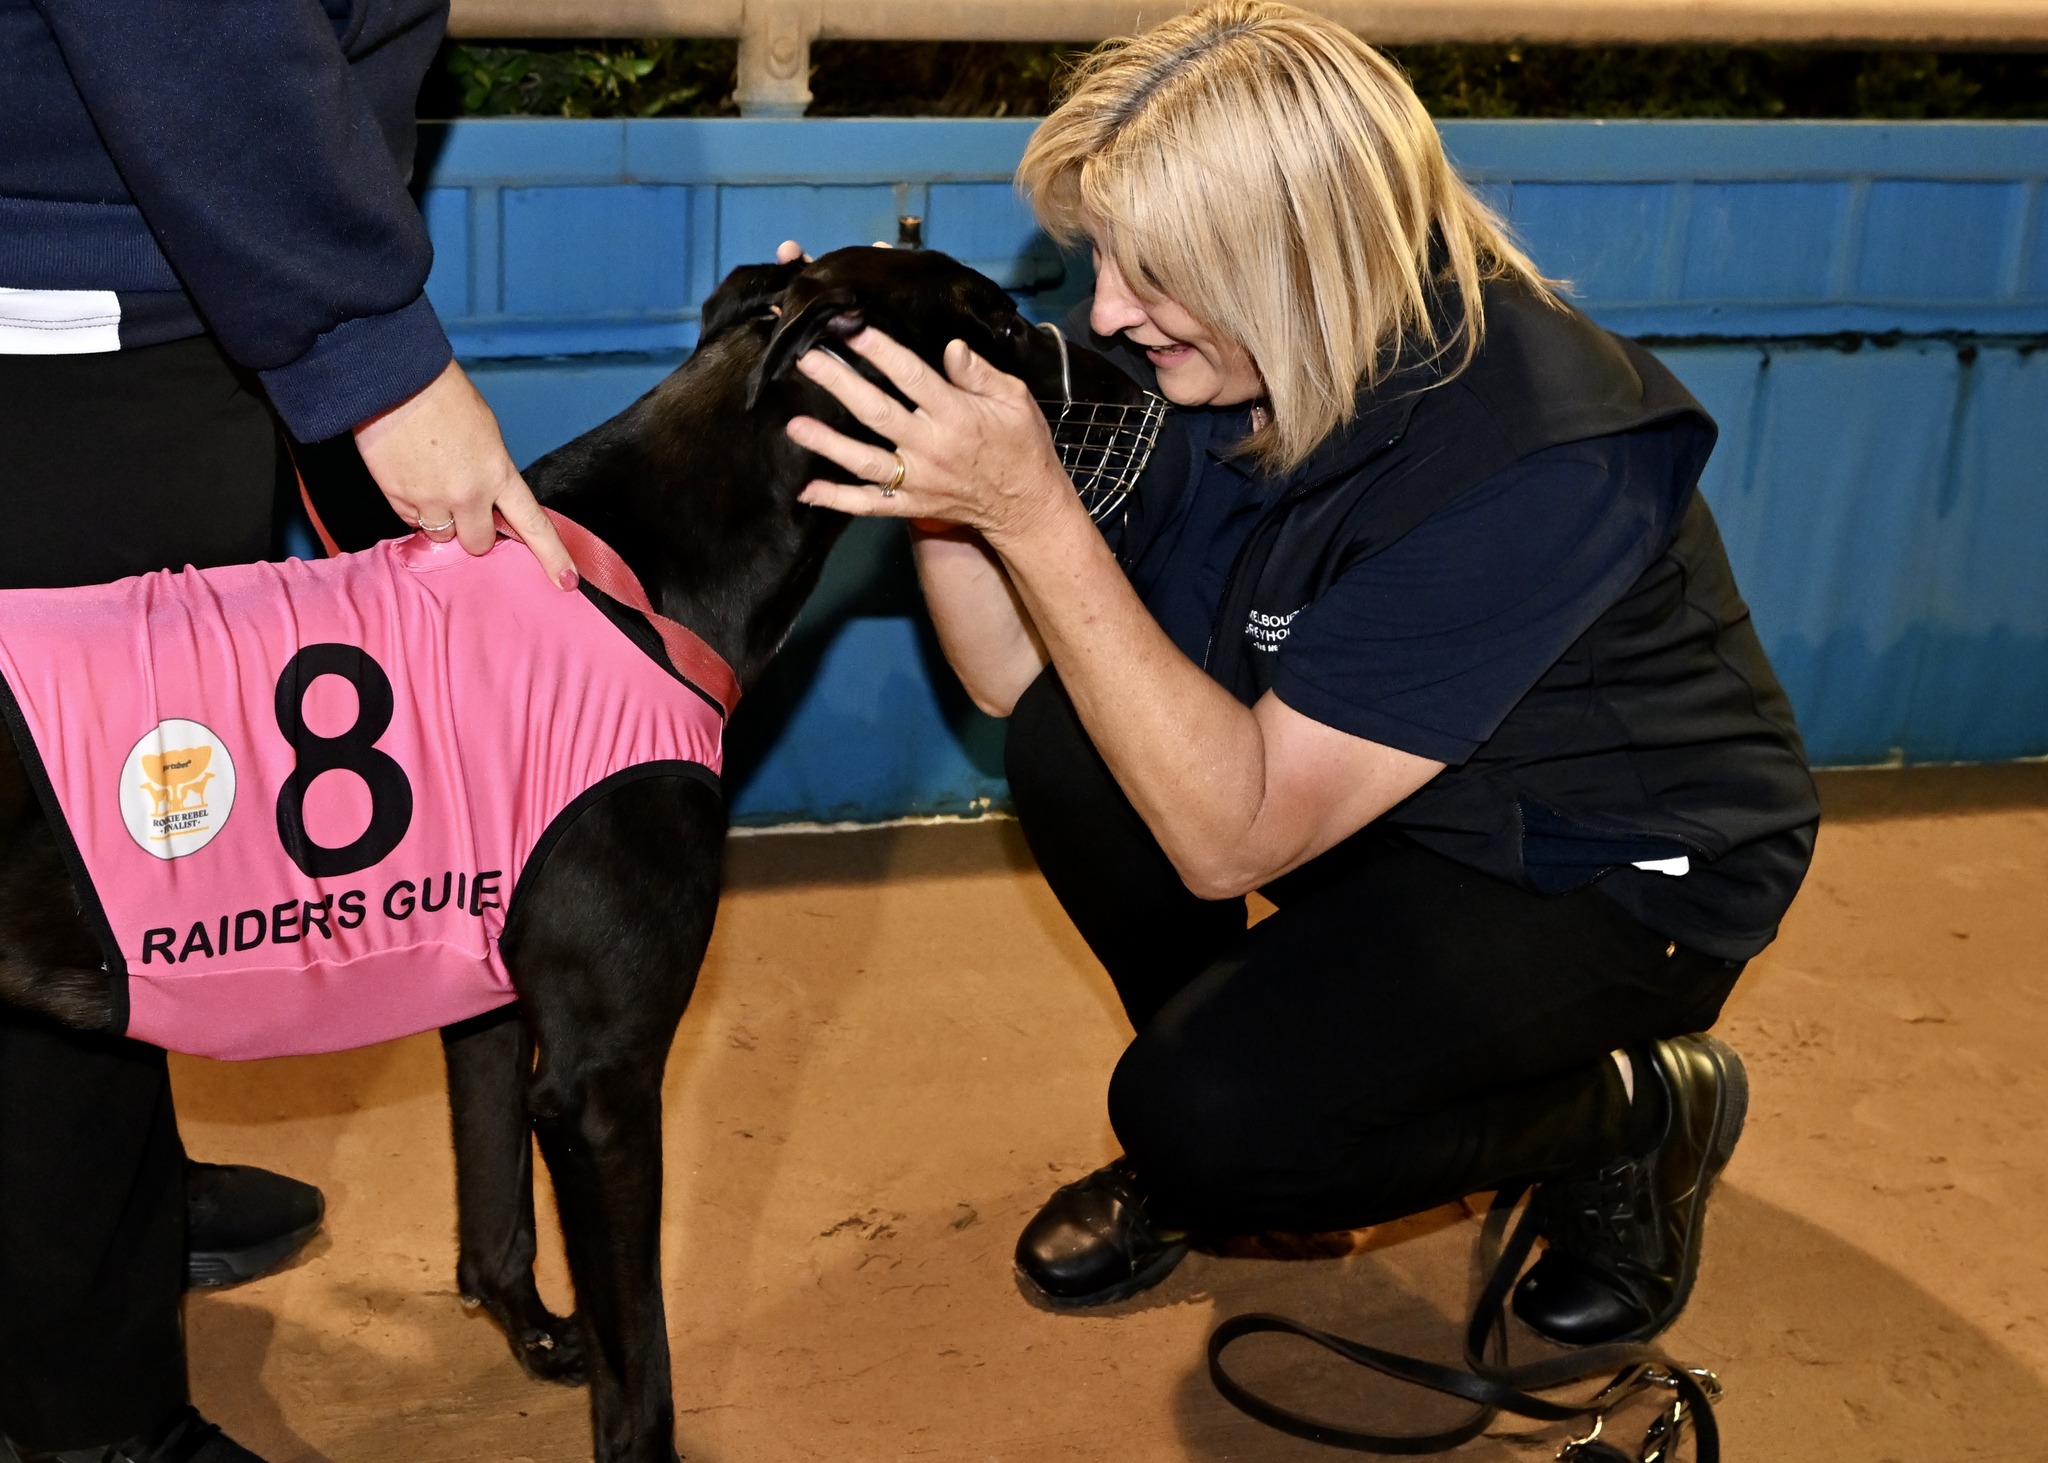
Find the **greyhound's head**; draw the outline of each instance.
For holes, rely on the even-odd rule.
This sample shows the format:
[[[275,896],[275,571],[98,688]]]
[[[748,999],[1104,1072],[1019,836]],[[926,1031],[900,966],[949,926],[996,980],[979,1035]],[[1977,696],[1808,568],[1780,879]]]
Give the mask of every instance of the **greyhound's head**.
[[[828,254],[790,274],[779,295],[769,302],[780,312],[750,384],[750,402],[774,399],[778,385],[793,382],[795,361],[808,349],[831,346],[874,325],[937,367],[948,342],[958,337],[1003,372],[1022,378],[1039,400],[1055,410],[1070,394],[1093,400],[1137,400],[1141,395],[1123,374],[1094,354],[1064,351],[1056,333],[1032,325],[996,282],[939,252],[848,248]],[[720,296],[735,287],[758,291],[770,282],[736,274],[721,287]],[[707,317],[722,313],[718,294],[707,305]],[[858,370],[865,363],[845,352]]]
[[[690,360],[619,417],[534,464],[527,474],[543,500],[601,534],[628,559],[663,611],[689,624],[724,654],[745,683],[786,633],[846,518],[802,505],[795,496],[811,478],[846,478],[842,470],[791,442],[783,429],[792,415],[809,414],[851,435],[874,440],[832,397],[793,368],[804,351],[843,341],[873,324],[941,370],[945,345],[959,337],[994,366],[1025,381],[1048,415],[1068,468],[1080,479],[1106,461],[1130,466],[1134,437],[1099,424],[1142,419],[1156,401],[1107,361],[1024,319],[1009,295],[985,276],[936,252],[848,248],[804,264],[746,266],[732,272],[703,305],[699,347]],[[887,383],[856,352],[840,351],[841,358],[888,390]]]
[[[837,251],[781,277],[736,272],[706,306],[706,320],[721,323],[748,310],[773,313],[776,325],[748,384],[751,410],[785,391],[795,391],[807,410],[858,436],[868,436],[818,391],[792,370],[804,351],[833,346],[873,324],[937,366],[947,342],[958,337],[1003,372],[1023,379],[1047,415],[1059,454],[1090,512],[1100,520],[1116,512],[1148,456],[1166,406],[1093,352],[1073,350],[1054,326],[1032,326],[995,282],[942,254],[853,248]],[[844,350],[839,357],[892,394],[898,394],[862,357]]]

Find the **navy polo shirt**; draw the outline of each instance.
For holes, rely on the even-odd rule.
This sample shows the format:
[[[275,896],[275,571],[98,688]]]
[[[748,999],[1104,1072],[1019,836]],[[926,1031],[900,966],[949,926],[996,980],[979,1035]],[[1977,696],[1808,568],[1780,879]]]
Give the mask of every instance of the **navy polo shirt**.
[[[1284,625],[1255,627],[1258,650],[1278,657],[1273,692],[1290,708],[1338,730],[1447,764],[1461,763],[1486,741],[1531,687],[1644,572],[1673,531],[1666,500],[1671,467],[1668,436],[1654,431],[1591,439],[1535,453],[1469,490],[1384,551],[1360,561]],[[1237,557],[1262,513],[1294,484],[1262,473],[1235,451],[1250,429],[1247,409],[1176,412],[1191,438],[1190,480],[1139,589],[1149,609],[1175,644],[1199,664],[1206,664],[1216,614]]]

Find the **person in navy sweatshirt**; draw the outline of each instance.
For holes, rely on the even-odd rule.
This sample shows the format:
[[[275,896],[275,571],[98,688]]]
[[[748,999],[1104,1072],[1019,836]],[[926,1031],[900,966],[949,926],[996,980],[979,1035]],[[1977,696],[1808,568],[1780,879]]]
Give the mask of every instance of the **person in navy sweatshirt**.
[[[424,290],[432,249],[406,183],[414,160],[416,95],[445,31],[446,0],[0,0],[0,583],[7,587],[92,583],[166,567],[244,562],[269,552],[280,486],[292,483],[293,443],[353,449],[395,512],[421,532],[484,552],[500,528],[526,540],[556,583],[573,588],[576,572],[506,453],[494,418],[458,366]],[[164,1052],[119,1038],[71,1035],[0,1009],[0,1463],[243,1463],[255,1457],[200,1418],[189,1402],[179,1310],[185,1284],[228,1284],[283,1262],[319,1226],[319,1191],[261,1170],[188,1164],[178,1133]],[[15,817],[26,788],[0,788]]]

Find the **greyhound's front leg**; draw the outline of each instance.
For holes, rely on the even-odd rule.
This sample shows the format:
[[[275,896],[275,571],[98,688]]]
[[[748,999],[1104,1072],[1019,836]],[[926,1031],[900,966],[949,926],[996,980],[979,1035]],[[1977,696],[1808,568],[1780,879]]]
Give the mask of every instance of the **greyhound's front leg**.
[[[526,1085],[532,1066],[532,1045],[517,1007],[509,1007],[443,1029],[457,1165],[459,1237],[458,1281],[465,1304],[484,1307],[503,1328],[520,1365],[535,1377],[579,1386],[585,1379],[583,1335],[573,1320],[554,1316],[539,1298],[533,1274],[536,1245],[532,1179],[533,1138],[526,1108]]]

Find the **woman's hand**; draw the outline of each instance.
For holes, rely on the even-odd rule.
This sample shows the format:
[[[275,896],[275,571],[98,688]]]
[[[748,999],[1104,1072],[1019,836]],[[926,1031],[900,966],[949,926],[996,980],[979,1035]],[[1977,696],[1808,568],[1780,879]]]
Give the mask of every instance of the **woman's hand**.
[[[944,377],[886,334],[871,326],[847,342],[917,405],[913,412],[830,354],[813,350],[799,359],[798,370],[836,397],[862,424],[894,445],[894,450],[857,441],[808,416],[793,417],[785,429],[793,440],[867,481],[853,485],[814,480],[802,491],[802,501],[859,516],[892,516],[924,521],[918,526],[963,525],[977,531],[999,552],[1063,511],[1084,512],[1056,453],[1044,418],[1023,382],[999,371],[957,339],[946,348]]]
[[[577,586],[576,569],[546,516],[508,455],[494,414],[457,364],[452,363],[432,382],[406,401],[356,426],[355,439],[365,464],[396,513],[438,543],[456,537],[472,555],[490,550],[501,527],[531,548],[550,578],[566,590]]]

